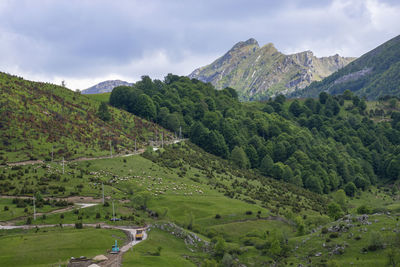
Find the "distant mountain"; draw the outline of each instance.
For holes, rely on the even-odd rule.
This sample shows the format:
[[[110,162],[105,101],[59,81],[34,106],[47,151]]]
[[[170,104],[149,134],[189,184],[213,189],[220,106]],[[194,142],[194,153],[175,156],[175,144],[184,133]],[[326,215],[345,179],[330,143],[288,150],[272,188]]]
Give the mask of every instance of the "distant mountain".
[[[345,67],[334,73],[320,82],[313,83],[308,87],[303,90],[297,91],[291,95],[295,97],[317,97],[319,93],[324,91],[333,94],[340,94],[348,89],[352,91],[357,95],[371,99],[376,99],[382,96],[389,95],[400,96],[400,35],[388,41],[362,56]]]
[[[118,86],[132,86],[132,83],[126,82],[127,81],[115,80],[109,80],[100,83],[84,90],[82,90],[82,94],[95,94],[111,92],[113,89],[114,88]]]
[[[290,55],[286,55],[278,51],[271,42],[261,48],[255,39],[252,38],[244,42],[240,42],[235,45],[223,56],[219,58],[209,65],[197,69],[190,74],[189,77],[198,79],[204,82],[210,82],[218,89],[229,87],[233,88],[237,90],[241,99],[248,100],[255,100],[273,96],[281,93],[287,94],[305,87],[314,81],[318,81],[350,63],[356,58],[345,58],[338,55],[327,57],[317,58],[311,51],[307,51]]]

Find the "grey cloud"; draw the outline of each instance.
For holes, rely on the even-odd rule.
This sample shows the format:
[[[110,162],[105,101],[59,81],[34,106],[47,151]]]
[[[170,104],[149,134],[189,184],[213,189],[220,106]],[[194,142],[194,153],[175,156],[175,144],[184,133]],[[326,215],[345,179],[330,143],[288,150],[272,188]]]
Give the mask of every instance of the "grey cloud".
[[[118,73],[130,77],[139,77],[143,74],[160,75],[173,71],[179,74],[187,74],[199,64],[206,64],[210,57],[220,55],[239,41],[254,37],[262,44],[273,42],[282,52],[294,52],[309,49],[322,56],[339,52],[349,56],[358,56],[399,33],[400,23],[394,16],[389,14],[389,18],[373,18],[366,3],[371,3],[378,8],[390,7],[399,8],[397,1],[357,0],[346,1],[342,0],[274,1],[257,0],[253,1],[241,0],[200,1],[196,0],[154,1],[105,1],[65,1],[27,1],[8,1],[0,3],[0,71],[17,70],[23,73],[35,73],[48,77],[65,76],[76,79],[106,76],[111,73]],[[378,26],[373,24],[373,19],[379,22]],[[164,60],[159,65],[155,60]]]

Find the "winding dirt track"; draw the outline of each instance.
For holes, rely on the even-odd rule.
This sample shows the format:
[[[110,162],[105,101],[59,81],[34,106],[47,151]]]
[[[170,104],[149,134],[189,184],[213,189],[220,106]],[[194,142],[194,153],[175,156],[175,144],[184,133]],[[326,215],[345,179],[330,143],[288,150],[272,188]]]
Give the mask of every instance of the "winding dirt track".
[[[118,154],[111,156],[88,157],[83,157],[66,161],[68,160],[63,161],[66,163],[69,163],[83,161],[87,161],[101,159],[105,159],[122,157],[126,157],[134,155],[138,155],[144,153],[146,149],[138,149],[136,152],[127,154]],[[12,162],[8,163],[5,165],[0,165],[0,167],[11,166],[18,166],[27,165],[42,164],[46,162],[42,160],[27,160],[29,161]],[[165,141],[164,144],[165,145],[173,144],[181,142],[187,140],[185,139],[178,139],[180,140]],[[159,149],[159,147],[155,146],[155,150]],[[54,161],[57,162],[61,163],[61,161]]]

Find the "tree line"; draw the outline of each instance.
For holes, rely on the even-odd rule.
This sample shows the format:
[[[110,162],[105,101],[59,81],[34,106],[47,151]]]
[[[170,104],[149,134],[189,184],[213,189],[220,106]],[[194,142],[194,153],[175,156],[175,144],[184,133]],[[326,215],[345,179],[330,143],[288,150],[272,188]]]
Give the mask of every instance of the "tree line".
[[[155,122],[176,133],[181,128],[184,136],[189,137],[191,141],[212,154],[231,160],[238,168],[253,169],[266,176],[292,183],[318,193],[325,193],[342,188],[350,195],[357,189],[365,190],[369,185],[374,184],[380,179],[388,178],[394,180],[400,177],[400,113],[395,111],[391,115],[391,121],[374,122],[367,117],[367,102],[347,91],[338,96],[333,96],[322,92],[317,99],[288,100],[281,94],[274,99],[264,102],[241,103],[235,90],[231,88],[216,90],[211,84],[170,74],[162,80],[153,80],[146,76],[132,86],[115,87],[110,96],[110,104]]]

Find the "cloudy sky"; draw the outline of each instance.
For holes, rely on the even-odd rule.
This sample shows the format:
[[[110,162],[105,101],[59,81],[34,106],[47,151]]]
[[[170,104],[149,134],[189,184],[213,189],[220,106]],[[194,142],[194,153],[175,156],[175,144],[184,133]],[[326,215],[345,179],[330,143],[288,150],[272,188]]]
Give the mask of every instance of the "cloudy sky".
[[[400,34],[400,0],[252,0],[110,0],[0,0],[0,71],[16,74],[28,79],[52,82],[60,84],[63,79],[70,89],[83,89],[108,79],[122,79],[128,81],[136,81],[143,75],[161,79],[168,73],[186,75],[196,68],[208,64],[223,54],[239,41],[254,37],[261,45],[271,42],[282,52],[289,53],[311,50],[318,56],[326,56],[338,53],[344,56],[359,56],[386,41]]]

